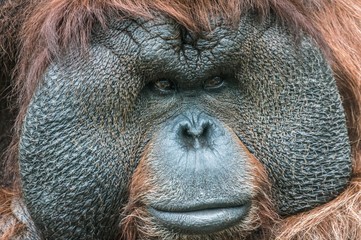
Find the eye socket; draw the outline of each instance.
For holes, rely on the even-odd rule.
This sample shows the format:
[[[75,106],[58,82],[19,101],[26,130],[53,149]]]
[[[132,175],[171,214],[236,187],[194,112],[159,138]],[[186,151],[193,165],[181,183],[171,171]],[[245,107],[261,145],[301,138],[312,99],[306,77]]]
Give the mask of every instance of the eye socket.
[[[176,90],[176,86],[175,85],[172,81],[165,79],[160,79],[154,82],[154,87],[158,90],[162,92],[167,92],[174,91]]]
[[[207,89],[216,89],[222,87],[224,83],[224,80],[220,77],[214,77],[209,79],[204,82],[204,88]]]

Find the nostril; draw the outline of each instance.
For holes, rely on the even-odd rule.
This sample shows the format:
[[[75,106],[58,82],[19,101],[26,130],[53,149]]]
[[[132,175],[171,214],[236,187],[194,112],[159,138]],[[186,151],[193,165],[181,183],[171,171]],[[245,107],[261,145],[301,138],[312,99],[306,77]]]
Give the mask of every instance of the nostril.
[[[192,137],[196,138],[205,136],[208,132],[210,127],[210,123],[209,122],[205,122],[201,124],[185,124],[181,126],[183,135],[187,136],[188,137]]]
[[[192,124],[189,122],[181,124],[180,129],[180,134],[182,141],[188,145],[189,146],[197,148],[198,147],[203,146],[209,142],[208,139],[210,135],[211,124],[207,121],[206,122],[196,123]]]

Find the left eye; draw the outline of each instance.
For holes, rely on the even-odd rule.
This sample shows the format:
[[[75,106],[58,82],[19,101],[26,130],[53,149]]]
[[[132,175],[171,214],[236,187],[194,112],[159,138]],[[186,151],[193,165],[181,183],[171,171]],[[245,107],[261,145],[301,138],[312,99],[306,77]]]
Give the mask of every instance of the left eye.
[[[155,88],[163,92],[167,92],[174,91],[176,90],[176,86],[175,85],[172,81],[165,79],[161,79],[154,82],[154,84]]]
[[[210,79],[209,79],[204,82],[204,89],[215,89],[223,86],[224,82],[224,80],[220,77],[214,77]]]

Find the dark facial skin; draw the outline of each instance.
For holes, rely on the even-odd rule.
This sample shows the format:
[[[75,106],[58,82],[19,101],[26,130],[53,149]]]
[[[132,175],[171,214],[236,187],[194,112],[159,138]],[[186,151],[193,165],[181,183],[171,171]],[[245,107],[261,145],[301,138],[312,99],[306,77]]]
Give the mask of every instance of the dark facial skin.
[[[121,209],[128,202],[128,183],[147,147],[150,155],[147,167],[152,174],[150,178],[157,190],[145,197],[148,212],[163,226],[171,231],[199,235],[228,228],[241,223],[250,210],[254,189],[250,180],[252,166],[245,154],[249,150],[264,166],[269,176],[278,211],[282,215],[290,215],[325,203],[339,194],[347,184],[351,170],[350,149],[342,103],[330,68],[315,45],[305,36],[296,47],[293,36],[271,19],[261,23],[252,14],[244,17],[236,30],[221,23],[213,32],[196,39],[166,17],[151,21],[132,21],[114,22],[108,30],[95,30],[88,56],[84,57],[70,53],[50,66],[29,107],[22,131],[20,147],[20,168],[24,201],[36,225],[46,239],[113,239],[118,233]],[[239,141],[248,149],[244,149]]]

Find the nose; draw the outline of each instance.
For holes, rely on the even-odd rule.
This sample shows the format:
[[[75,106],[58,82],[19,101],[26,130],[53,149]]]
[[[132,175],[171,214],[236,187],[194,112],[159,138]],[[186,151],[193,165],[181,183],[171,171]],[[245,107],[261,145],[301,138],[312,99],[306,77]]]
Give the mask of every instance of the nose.
[[[196,149],[209,146],[213,130],[213,124],[211,120],[205,116],[198,116],[196,117],[192,116],[188,117],[182,119],[178,124],[178,132],[181,142],[187,147]]]

